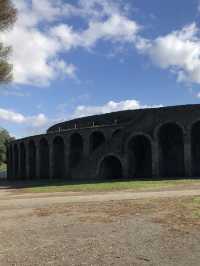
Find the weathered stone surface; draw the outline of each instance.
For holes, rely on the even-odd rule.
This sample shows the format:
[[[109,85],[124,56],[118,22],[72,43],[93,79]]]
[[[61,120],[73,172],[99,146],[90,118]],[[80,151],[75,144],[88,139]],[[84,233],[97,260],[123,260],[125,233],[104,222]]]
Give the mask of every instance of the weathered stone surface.
[[[107,114],[76,119],[58,124],[48,129],[46,134],[21,139],[11,142],[8,147],[8,179],[64,178],[75,179],[114,178],[136,178],[185,177],[200,176],[200,105],[186,105],[184,106],[174,106],[168,107],[147,109],[124,111]]]

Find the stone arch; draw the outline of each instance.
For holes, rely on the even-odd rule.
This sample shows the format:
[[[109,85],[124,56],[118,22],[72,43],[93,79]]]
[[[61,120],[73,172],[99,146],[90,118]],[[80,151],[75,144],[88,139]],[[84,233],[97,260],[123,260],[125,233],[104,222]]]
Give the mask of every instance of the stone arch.
[[[65,176],[65,147],[63,138],[59,136],[58,136],[54,138],[53,143],[53,178],[57,179],[64,178]]]
[[[123,176],[123,169],[121,161],[117,156],[113,155],[106,155],[101,161],[99,165],[98,176],[99,178],[106,179],[121,179]]]
[[[50,177],[49,168],[49,150],[49,146],[48,142],[46,138],[42,138],[39,143],[39,151],[40,165],[39,174],[40,178],[48,178]]]
[[[13,175],[14,173],[14,178],[18,178],[19,172],[19,152],[18,145],[16,144],[14,144],[14,171]]]
[[[174,122],[169,122],[160,126],[158,132],[157,137],[158,135],[159,151],[159,163],[160,175],[163,177],[182,177],[185,175],[184,158],[184,132],[182,127],[176,123]]]
[[[21,143],[20,144],[20,179],[25,179],[26,177],[26,151],[24,142],[23,142]]]
[[[195,176],[200,177],[200,134],[200,121],[197,121],[193,123],[191,129],[191,154],[192,172],[192,176]]]
[[[94,131],[90,136],[90,152],[93,152],[94,151],[99,147],[105,143],[106,139],[104,135],[101,131]]]
[[[152,177],[152,143],[151,139],[148,135],[142,134],[137,134],[132,136],[129,138],[128,145],[128,169],[129,177],[140,178],[147,178]]]
[[[35,179],[36,177],[36,146],[34,141],[32,140],[31,139],[28,145],[29,153],[28,164],[29,162],[29,178],[31,179]]]
[[[82,136],[78,133],[75,133],[70,136],[70,153],[69,160],[70,168],[72,168],[76,167],[81,160],[83,153],[83,140]]]

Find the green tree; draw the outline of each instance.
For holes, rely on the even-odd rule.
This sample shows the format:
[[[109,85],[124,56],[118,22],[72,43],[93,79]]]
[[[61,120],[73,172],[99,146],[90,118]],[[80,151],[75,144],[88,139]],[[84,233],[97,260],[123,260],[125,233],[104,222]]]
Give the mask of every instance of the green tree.
[[[4,31],[8,29],[12,26],[16,19],[16,10],[13,6],[12,2],[9,0],[0,0],[0,31]],[[2,44],[4,43],[0,43],[0,83],[6,83],[12,80],[12,65],[8,63],[8,57],[11,50],[11,48],[10,47],[6,47]]]
[[[0,165],[6,163],[6,158],[7,144],[12,140],[14,139],[9,135],[9,134],[7,130],[0,128]]]

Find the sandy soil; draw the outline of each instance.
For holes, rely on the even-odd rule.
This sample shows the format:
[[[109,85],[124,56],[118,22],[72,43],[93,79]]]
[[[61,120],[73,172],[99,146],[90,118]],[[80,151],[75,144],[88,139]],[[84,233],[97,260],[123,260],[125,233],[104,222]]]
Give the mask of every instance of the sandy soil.
[[[113,265],[168,265],[195,266],[200,264],[200,218],[191,216],[191,210],[187,208],[192,202],[192,197],[200,194],[200,189],[193,189],[187,190],[172,191],[142,192],[135,193],[128,191],[100,193],[67,193],[45,194],[24,194],[15,190],[0,189],[0,265],[6,266],[11,265],[23,266],[36,265]]]

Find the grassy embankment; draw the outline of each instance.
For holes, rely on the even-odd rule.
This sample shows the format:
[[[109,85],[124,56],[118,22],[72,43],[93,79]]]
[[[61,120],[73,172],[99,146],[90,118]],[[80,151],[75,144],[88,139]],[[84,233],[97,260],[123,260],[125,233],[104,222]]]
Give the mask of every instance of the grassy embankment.
[[[29,187],[24,189],[25,192],[57,192],[74,191],[78,191],[99,192],[103,191],[126,190],[132,190],[136,191],[141,190],[152,190],[170,188],[177,188],[183,187],[187,188],[189,186],[194,186],[196,185],[200,187],[200,180],[189,180],[170,180],[148,181],[113,181],[80,183],[72,183],[65,181],[52,181],[43,183],[41,182],[34,183],[33,185],[29,184]]]

